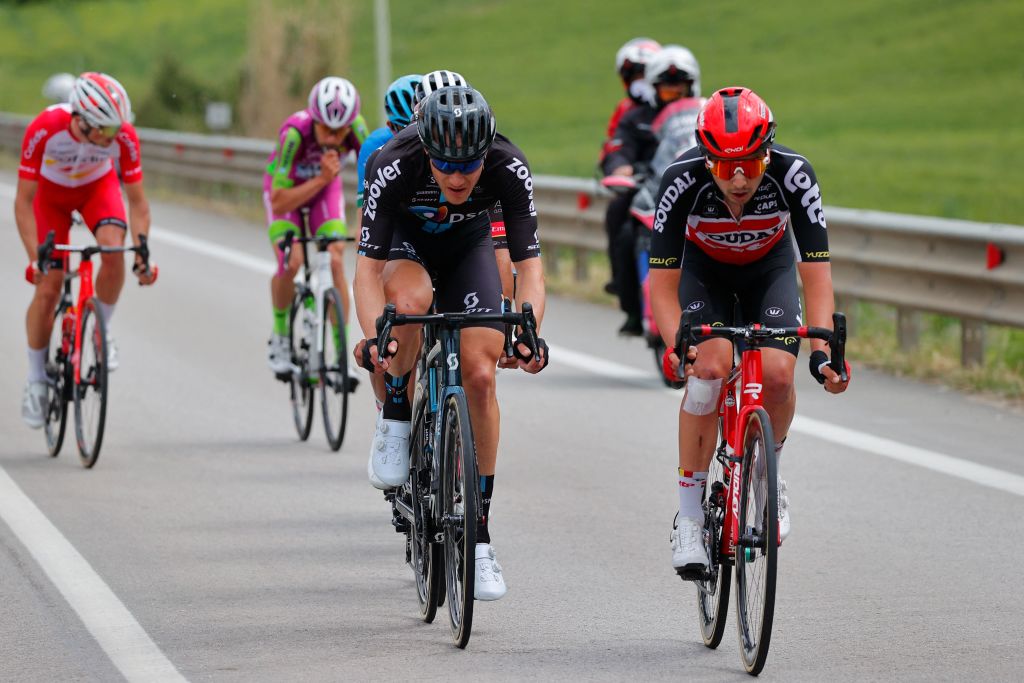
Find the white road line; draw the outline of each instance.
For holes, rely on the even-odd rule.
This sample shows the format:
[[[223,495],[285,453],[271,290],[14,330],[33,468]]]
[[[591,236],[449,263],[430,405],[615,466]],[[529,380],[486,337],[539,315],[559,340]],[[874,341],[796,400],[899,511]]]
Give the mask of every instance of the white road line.
[[[118,670],[128,681],[182,681],[186,680],[163,654],[117,597],[96,573],[89,564],[23,492],[4,470],[0,467],[0,515],[74,610]]]

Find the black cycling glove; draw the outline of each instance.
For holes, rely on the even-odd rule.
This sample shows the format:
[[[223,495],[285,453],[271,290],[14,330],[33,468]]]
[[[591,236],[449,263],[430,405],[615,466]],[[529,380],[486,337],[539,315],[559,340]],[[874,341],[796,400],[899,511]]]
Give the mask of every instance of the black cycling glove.
[[[513,352],[516,358],[524,362],[529,363],[532,358],[523,354],[518,347],[521,344],[529,349],[529,345],[526,343],[527,335],[524,333],[518,336],[513,346]],[[540,337],[536,337],[536,342],[537,350],[543,359],[543,363],[541,370],[547,367],[549,360],[549,349],[544,339]]]
[[[821,371],[822,367],[828,365],[830,360],[827,354],[823,351],[819,349],[812,352],[809,361],[809,368],[812,375],[818,383],[824,385],[825,381],[825,377]]]

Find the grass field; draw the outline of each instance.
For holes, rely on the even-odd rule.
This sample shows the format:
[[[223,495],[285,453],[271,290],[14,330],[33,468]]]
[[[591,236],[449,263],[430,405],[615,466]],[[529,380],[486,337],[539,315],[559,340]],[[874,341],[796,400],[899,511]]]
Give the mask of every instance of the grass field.
[[[1024,4],[1016,0],[861,0],[855,3],[807,3],[795,0],[760,3],[654,1],[642,7],[616,1],[468,0],[390,0],[394,75],[443,67],[461,71],[493,104],[501,128],[527,152],[537,173],[590,176],[608,116],[621,91],[613,69],[614,52],[626,40],[639,34],[689,46],[701,61],[705,94],[725,85],[749,84],[768,100],[779,122],[779,140],[808,156],[816,167],[826,204],[999,222],[1024,223],[1024,167],[1001,162],[1024,151],[1024,64],[1019,47],[1019,29],[1024,26]],[[269,71],[256,57],[278,47],[247,44],[257,7],[251,0],[208,0],[183,6],[151,0],[54,1],[0,5],[0,110],[33,113],[43,106],[40,85],[51,72],[106,69],[123,79],[137,103],[151,97],[153,75],[161,59],[172,55],[188,73],[220,93],[237,93]],[[376,101],[372,2],[335,0],[299,0],[285,4],[311,6],[325,28],[339,33],[326,62],[350,65],[349,74],[368,104]],[[286,49],[277,61],[290,59]]]

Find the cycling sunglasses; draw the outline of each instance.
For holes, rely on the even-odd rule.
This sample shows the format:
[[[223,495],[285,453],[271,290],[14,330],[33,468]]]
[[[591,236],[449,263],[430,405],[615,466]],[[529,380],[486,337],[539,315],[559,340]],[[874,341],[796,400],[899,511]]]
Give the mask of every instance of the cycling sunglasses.
[[[104,138],[112,139],[117,135],[121,128],[120,126],[92,126],[83,118],[81,121],[83,134],[87,136],[94,130],[99,131]]]
[[[451,162],[431,157],[431,164],[441,173],[447,175],[455,173],[468,174],[474,172],[482,166],[483,162],[483,158],[473,160],[464,162]]]
[[[769,153],[762,158],[754,159],[744,159],[736,160],[716,159],[705,157],[706,168],[716,177],[724,180],[731,180],[737,172],[742,173],[747,179],[762,175],[766,171],[769,161]]]

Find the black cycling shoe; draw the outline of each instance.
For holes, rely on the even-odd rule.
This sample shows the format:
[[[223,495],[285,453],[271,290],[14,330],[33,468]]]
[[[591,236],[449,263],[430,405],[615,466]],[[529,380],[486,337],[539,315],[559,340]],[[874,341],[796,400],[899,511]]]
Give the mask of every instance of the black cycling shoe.
[[[627,318],[623,325],[619,328],[618,333],[624,336],[643,336],[644,330],[642,320],[640,317],[630,315]]]
[[[608,294],[613,295],[618,295],[618,287],[614,281],[608,281],[603,287],[604,291]]]

